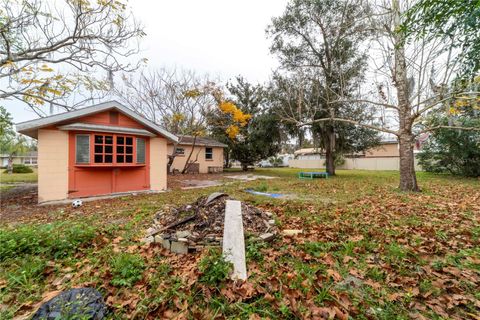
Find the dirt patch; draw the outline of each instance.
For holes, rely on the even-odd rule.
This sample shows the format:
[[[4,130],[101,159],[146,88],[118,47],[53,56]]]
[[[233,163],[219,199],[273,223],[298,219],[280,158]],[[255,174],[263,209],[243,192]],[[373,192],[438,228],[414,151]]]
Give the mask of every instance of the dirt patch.
[[[227,176],[227,178],[232,179],[243,181],[249,181],[262,180],[266,180],[275,179],[276,177],[262,175],[246,174],[241,174],[239,175],[231,175]]]
[[[182,189],[183,188],[191,186],[199,185],[203,184],[203,181],[210,181],[204,183],[207,184],[210,182],[221,183],[223,179],[229,174],[225,173],[213,173],[211,174],[188,174],[168,175],[167,180],[168,178],[168,188],[172,190]]]

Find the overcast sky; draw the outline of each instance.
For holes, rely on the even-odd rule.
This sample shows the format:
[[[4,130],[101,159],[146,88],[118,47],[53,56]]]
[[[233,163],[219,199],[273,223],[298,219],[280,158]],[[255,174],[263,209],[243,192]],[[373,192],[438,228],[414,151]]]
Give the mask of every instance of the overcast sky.
[[[240,74],[252,82],[263,82],[267,80],[272,70],[277,67],[276,59],[269,52],[270,40],[266,39],[265,30],[272,17],[280,15],[286,6],[287,0],[244,0],[240,1],[228,0],[156,0],[133,0],[129,2],[137,19],[144,25],[147,35],[141,43],[142,50],[140,57],[148,58],[148,68],[173,67],[191,69],[201,73],[207,73],[215,77],[219,77],[225,81]],[[36,114],[20,103],[8,102],[4,104],[13,116],[16,123],[37,118]]]

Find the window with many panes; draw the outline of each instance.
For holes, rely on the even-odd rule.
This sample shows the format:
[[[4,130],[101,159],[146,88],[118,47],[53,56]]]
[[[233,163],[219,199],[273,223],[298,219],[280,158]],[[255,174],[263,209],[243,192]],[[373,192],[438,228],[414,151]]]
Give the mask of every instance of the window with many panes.
[[[119,163],[133,163],[133,137],[123,136],[117,136],[116,139],[116,162]]]
[[[146,140],[143,138],[137,138],[130,136],[112,134],[76,134],[76,140],[75,160],[76,164],[88,165],[89,164],[109,164],[113,165],[134,164],[146,164]]]
[[[113,135],[106,135],[94,134],[94,163],[113,163],[113,144],[114,138],[113,140]]]
[[[213,148],[206,148],[205,151],[205,159],[208,160],[212,160],[213,158]]]

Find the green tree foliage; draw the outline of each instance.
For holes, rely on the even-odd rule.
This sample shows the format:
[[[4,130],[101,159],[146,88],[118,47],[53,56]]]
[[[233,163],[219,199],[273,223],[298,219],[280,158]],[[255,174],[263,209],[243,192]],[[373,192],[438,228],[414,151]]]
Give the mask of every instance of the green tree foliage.
[[[480,177],[480,131],[472,130],[468,130],[441,128],[432,133],[426,143],[422,148],[422,152],[418,155],[419,163],[425,171],[438,173],[445,172],[457,175],[476,177]],[[480,128],[480,117],[475,117],[466,114],[456,117],[455,121],[465,127]],[[450,119],[444,116],[436,116],[430,120],[434,126],[442,125],[447,126]]]
[[[0,106],[0,154],[6,154],[9,156],[8,167],[8,172],[12,174],[13,168],[13,156],[20,155],[28,151],[29,148],[27,139],[23,136],[16,133],[13,127],[12,117],[8,111],[4,107]]]
[[[302,82],[295,81],[287,85],[310,86],[309,82],[314,82],[311,86],[312,90],[305,89],[310,96],[298,101],[298,97],[306,95],[300,87],[298,94],[287,98],[297,104],[295,108],[288,108],[286,114],[282,115],[282,120],[298,124],[303,123],[317,123],[311,129],[313,134],[317,136],[322,147],[326,153],[326,164],[327,170],[331,175],[335,174],[334,160],[337,152],[343,152],[337,147],[349,144],[344,141],[339,144],[336,140],[340,133],[336,131],[343,126],[335,124],[333,118],[343,117],[345,113],[350,113],[345,104],[335,103],[341,98],[349,97],[363,79],[366,57],[360,49],[360,45],[367,33],[365,18],[368,14],[369,8],[359,1],[317,0],[292,0],[288,4],[284,12],[281,16],[274,18],[266,33],[273,39],[271,51],[277,55],[283,68],[295,73],[299,73]],[[353,125],[341,131],[347,132]],[[356,109],[355,113],[361,114],[360,109]]]
[[[224,129],[232,122],[229,118],[231,115],[220,110],[215,110],[209,117],[209,126],[215,137],[228,145],[227,157],[240,162],[245,171],[249,165],[253,165],[258,161],[266,159],[274,155],[280,151],[280,138],[281,134],[277,116],[266,105],[266,93],[264,89],[261,85],[252,85],[240,76],[236,78],[236,82],[227,84],[227,88],[230,95],[231,100],[242,113],[252,115],[252,118],[243,126],[238,126],[239,133],[234,137],[229,136]]]
[[[480,19],[480,2],[477,0],[420,0],[406,14],[407,18],[404,27],[409,35],[415,37],[436,37],[451,40],[453,40],[453,48],[463,53],[457,56],[457,63],[461,64],[462,68],[461,77],[470,77],[475,76],[480,69],[480,35],[479,31]]]

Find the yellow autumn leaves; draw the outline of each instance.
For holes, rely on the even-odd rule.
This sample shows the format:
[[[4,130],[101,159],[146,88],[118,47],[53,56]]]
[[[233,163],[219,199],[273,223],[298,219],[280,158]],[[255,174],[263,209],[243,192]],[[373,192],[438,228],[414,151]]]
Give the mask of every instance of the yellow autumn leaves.
[[[449,113],[452,115],[457,115],[461,113],[462,109],[469,108],[480,110],[480,98],[472,97],[463,96],[455,98],[455,99],[449,109]]]
[[[248,122],[252,117],[252,115],[243,113],[236,105],[231,102],[224,101],[219,104],[219,108],[223,113],[231,115],[234,123],[228,126],[226,130],[226,134],[228,135],[230,139],[235,139],[240,132],[240,127],[245,127],[248,123]]]

